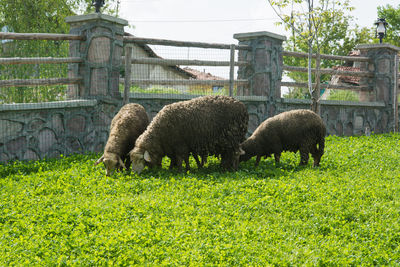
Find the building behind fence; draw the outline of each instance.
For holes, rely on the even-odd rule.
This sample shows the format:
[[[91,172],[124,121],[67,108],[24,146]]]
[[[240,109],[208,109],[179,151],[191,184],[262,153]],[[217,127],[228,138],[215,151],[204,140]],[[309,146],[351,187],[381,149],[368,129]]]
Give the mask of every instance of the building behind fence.
[[[0,104],[0,162],[18,159],[33,160],[91,151],[98,152],[102,151],[108,136],[110,121],[124,103],[133,102],[143,104],[151,118],[166,104],[196,97],[200,94],[219,94],[232,95],[246,104],[250,115],[249,134],[266,118],[291,109],[310,108],[311,100],[282,98],[282,87],[308,87],[303,83],[282,81],[284,71],[304,72],[308,69],[283,65],[283,57],[305,57],[307,54],[284,51],[281,46],[286,37],[267,32],[241,33],[235,34],[238,44],[215,44],[139,38],[124,33],[125,20],[101,14],[91,14],[66,18],[70,28],[70,34],[22,34],[0,33],[2,40],[48,40],[69,42],[69,54],[62,57],[0,57],[1,71],[16,64],[33,64],[40,70],[40,63],[53,64],[64,64],[60,68],[61,77],[43,77],[39,75],[29,79],[24,76],[13,79],[1,79],[0,91],[3,95],[12,88],[28,89],[40,86],[62,86],[65,90],[58,101],[34,103],[14,103]],[[361,101],[356,102],[320,100],[320,112],[330,135],[360,135],[368,131],[379,133],[398,131],[398,47],[386,44],[358,45],[360,54],[352,57],[321,55],[322,59],[357,62],[357,69],[321,69],[321,73],[341,77],[357,77],[357,82],[353,85],[342,83],[332,83],[325,86],[328,90],[350,90],[356,92]],[[216,50],[227,55],[227,60],[206,60],[160,57],[150,46],[178,47],[187,52],[191,49]],[[204,67],[225,68],[224,75],[214,75],[191,69]],[[65,66],[67,71],[61,71]]]

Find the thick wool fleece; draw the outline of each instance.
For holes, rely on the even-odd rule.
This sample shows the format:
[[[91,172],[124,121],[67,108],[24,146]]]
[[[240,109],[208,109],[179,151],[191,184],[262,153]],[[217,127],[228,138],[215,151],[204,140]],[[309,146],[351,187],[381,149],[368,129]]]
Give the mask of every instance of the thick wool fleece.
[[[107,155],[118,155],[125,164],[125,165],[129,170],[130,163],[130,159],[127,153],[133,148],[137,138],[144,132],[149,123],[149,119],[147,114],[145,110],[141,105],[135,103],[131,103],[123,106],[115,116],[111,122],[110,131],[109,137],[105,147],[103,156],[106,161],[107,159]]]
[[[321,118],[315,113],[309,110],[293,110],[279,114],[264,121],[259,126],[247,140],[241,144],[241,148],[245,151],[245,154],[240,156],[240,161],[245,161],[257,155],[256,165],[258,165],[259,161],[262,156],[269,157],[274,153],[275,161],[279,162],[282,151],[300,152],[301,159],[300,164],[302,165],[307,164],[310,152],[314,159],[314,166],[318,166],[321,158],[324,152],[324,148],[326,128]]]
[[[178,102],[165,106],[154,118],[144,133],[137,139],[134,150],[130,151],[131,159],[135,169],[135,162],[134,158],[141,160],[146,150],[151,158],[150,166],[160,165],[162,158],[166,155],[171,158],[171,167],[181,167],[183,161],[185,161],[187,170],[189,166],[188,160],[190,153],[204,157],[206,155],[221,155],[222,159],[221,163],[224,168],[231,169],[237,168],[239,157],[238,155],[240,143],[244,141],[248,123],[248,114],[245,105],[231,97],[223,96],[206,96],[196,98],[191,100]],[[139,163],[143,168],[143,161]]]

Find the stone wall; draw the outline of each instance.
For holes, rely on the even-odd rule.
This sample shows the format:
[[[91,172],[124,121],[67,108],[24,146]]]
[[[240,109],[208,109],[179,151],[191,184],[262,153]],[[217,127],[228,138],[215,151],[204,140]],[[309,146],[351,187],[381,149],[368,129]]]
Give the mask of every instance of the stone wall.
[[[393,132],[392,115],[387,109],[384,103],[380,102],[371,102],[329,101],[325,100],[321,102],[321,116],[327,128],[327,134],[330,135],[346,136],[359,135],[363,135],[367,132],[380,133]],[[311,105],[311,100],[281,99],[281,102],[279,106],[279,113],[284,111],[301,108],[306,109],[310,109]]]
[[[33,160],[58,157],[62,154],[67,155],[74,153],[80,153],[90,151],[101,151],[108,136],[108,129],[111,119],[112,114],[116,111],[115,106],[104,112],[105,107],[96,100],[77,100],[72,101],[32,104],[22,104],[0,105],[0,162],[18,159],[23,160]]]
[[[61,155],[69,155],[74,153],[99,152],[103,150],[108,137],[111,120],[123,104],[121,99],[105,99],[101,100],[78,100],[48,103],[0,105],[0,162],[6,162],[10,160],[33,160],[57,157]],[[327,127],[328,135],[363,135],[367,126],[372,132],[381,133],[392,131],[392,121],[383,103],[378,102],[370,103],[323,101],[321,105],[321,115]],[[187,95],[180,95],[172,96],[145,94],[136,94],[130,98],[130,102],[138,103],[144,106],[150,118],[154,117],[163,106],[174,102],[190,99],[197,96]],[[236,97],[246,105],[249,113],[249,121],[248,136],[252,133],[260,123],[269,117],[268,108],[268,102],[266,97],[243,97]],[[276,104],[276,112],[280,113],[289,110],[302,108],[309,109],[312,101],[286,99],[282,99]]]

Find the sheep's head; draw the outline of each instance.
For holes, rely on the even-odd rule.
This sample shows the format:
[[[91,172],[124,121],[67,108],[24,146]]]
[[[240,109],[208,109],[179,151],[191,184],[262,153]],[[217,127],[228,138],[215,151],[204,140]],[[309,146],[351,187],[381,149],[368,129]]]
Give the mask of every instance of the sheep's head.
[[[129,154],[132,164],[132,168],[134,172],[140,173],[145,167],[146,166],[153,167],[157,166],[161,166],[161,159],[153,155],[151,155],[146,149],[143,153],[143,150],[136,147],[134,149],[129,152]]]
[[[137,149],[134,149],[129,152],[129,154],[132,164],[132,168],[134,172],[140,173],[145,167],[146,160],[145,159],[145,155],[148,156],[148,152],[146,150],[144,153]]]
[[[247,161],[252,157],[253,157],[252,153],[250,153],[247,147],[247,145],[246,141],[240,145],[238,158],[239,162],[246,161]]]
[[[239,157],[245,153],[240,147],[238,149],[234,149],[236,150],[232,153],[228,153],[223,156],[221,161],[221,165],[224,169],[233,170],[237,170],[239,165]]]
[[[121,160],[120,156],[114,153],[106,153],[108,154],[103,154],[103,156],[96,161],[95,165],[99,165],[102,161],[106,169],[106,175],[109,176],[113,173],[115,169],[119,169],[122,168],[126,169],[126,167],[122,160]]]
[[[239,149],[235,151],[234,156],[233,162],[233,166],[232,166],[234,170],[237,170],[239,166],[240,158],[241,157],[245,155],[245,152],[240,146]]]

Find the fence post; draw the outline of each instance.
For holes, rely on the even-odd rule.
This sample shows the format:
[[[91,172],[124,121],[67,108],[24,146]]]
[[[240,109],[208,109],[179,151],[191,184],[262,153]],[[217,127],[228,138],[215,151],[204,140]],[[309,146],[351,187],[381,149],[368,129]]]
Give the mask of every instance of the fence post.
[[[397,89],[398,85],[398,67],[397,62],[398,58],[397,55],[400,51],[400,47],[388,44],[374,44],[370,45],[358,45],[356,48],[360,50],[360,55],[370,57],[372,61],[372,64],[365,63],[361,64],[361,71],[365,70],[374,71],[374,77],[366,80],[364,79],[360,82],[372,85],[374,91],[368,95],[369,101],[373,101],[384,102],[386,106],[386,111],[384,116],[379,120],[380,122],[375,131],[380,132],[397,131],[398,125]]]
[[[128,45],[126,45],[125,48],[125,75],[124,90],[124,94],[123,103],[126,104],[129,102],[129,95],[131,84],[131,78],[132,62],[131,64],[132,56],[132,50],[133,50],[132,46]]]
[[[230,49],[230,65],[229,82],[229,96],[233,96],[234,86],[234,73],[235,55],[235,45],[233,44],[231,44]]]
[[[83,63],[70,67],[69,72],[69,77],[83,77],[84,81],[82,85],[69,87],[67,95],[69,99],[78,98],[122,97],[119,91],[119,77],[122,64],[121,58],[123,49],[123,44],[124,26],[128,25],[127,21],[122,19],[98,13],[92,14],[67,17],[66,22],[70,24],[70,33],[84,36],[87,38],[83,41],[71,41],[70,46],[70,56],[83,58]]]
[[[238,79],[248,79],[250,83],[250,88],[240,88],[240,95],[247,95],[266,96],[276,98],[280,98],[280,84],[282,76],[282,67],[283,63],[282,58],[282,44],[287,38],[284,36],[264,31],[262,32],[239,33],[232,36],[239,41],[239,45],[243,44],[251,46],[251,50],[239,50],[239,61],[249,61],[252,65],[243,67],[239,67],[238,74]]]

